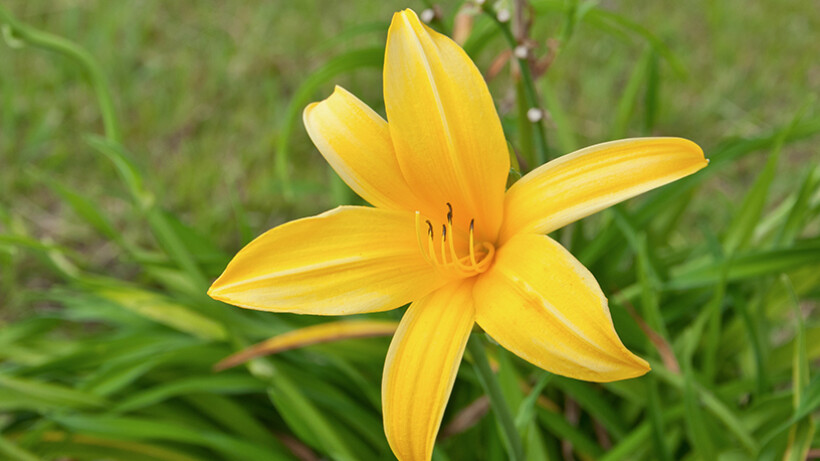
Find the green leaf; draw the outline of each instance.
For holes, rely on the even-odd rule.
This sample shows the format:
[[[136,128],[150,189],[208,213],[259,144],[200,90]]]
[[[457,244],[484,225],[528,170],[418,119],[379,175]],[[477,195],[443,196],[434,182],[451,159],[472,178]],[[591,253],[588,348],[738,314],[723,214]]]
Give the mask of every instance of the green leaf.
[[[555,376],[547,371],[542,371],[536,383],[531,390],[519,404],[515,419],[515,424],[520,433],[534,421],[534,417],[536,413],[536,404],[538,399],[546,386]]]
[[[274,368],[261,360],[254,360],[249,363],[249,367],[252,373],[261,379],[265,379],[269,384],[267,395],[287,424],[301,440],[335,459],[344,460],[353,460],[357,459],[339,434],[332,425],[311,401],[307,399],[293,380],[280,369]]]
[[[5,459],[9,461],[38,461],[39,458],[32,453],[16,445],[2,436],[0,434],[0,455]]]
[[[803,227],[804,223],[811,219],[811,215],[810,210],[812,195],[820,189],[820,166],[815,164],[808,169],[802,182],[794,202],[785,221],[779,230],[773,242],[774,247],[791,245],[799,235]]]
[[[35,410],[44,410],[50,408],[69,408],[73,409],[100,408],[107,405],[106,399],[91,393],[84,392],[60,385],[47,383],[36,380],[16,377],[0,374],[0,389],[13,392],[17,396],[11,400],[16,402],[23,408],[29,408]]]
[[[222,325],[181,304],[172,301],[159,294],[138,288],[121,285],[108,288],[100,287],[95,290],[96,294],[103,298],[114,302],[123,308],[159,323],[204,339],[221,340],[227,338],[227,332]]]
[[[562,414],[539,408],[537,415],[538,421],[548,431],[556,435],[560,440],[564,440],[572,444],[575,449],[579,452],[596,459],[603,455],[604,451],[597,442],[590,438],[586,431],[572,425],[566,420]]]
[[[731,223],[724,239],[724,246],[727,253],[732,254],[737,250],[746,247],[759,221],[766,202],[771,184],[774,180],[785,137],[792,125],[783,129],[777,139],[773,150],[769,156],[763,170],[757,178],[754,184],[744,199]]]
[[[749,251],[725,262],[708,263],[700,261],[671,269],[670,280],[666,283],[665,288],[670,290],[685,289],[710,285],[719,280],[726,264],[730,264],[727,274],[728,281],[736,281],[785,272],[810,264],[816,263],[820,258],[820,242],[808,241],[800,245],[785,249]]]
[[[101,437],[109,437],[124,440],[149,441],[164,441],[195,445],[212,449],[220,453],[227,459],[260,460],[290,460],[288,455],[271,450],[269,446],[263,446],[221,433],[187,427],[181,424],[161,420],[157,418],[120,417],[94,415],[78,415],[52,417],[57,423],[73,431]]]
[[[123,413],[141,409],[148,406],[154,405],[170,398],[194,393],[237,394],[257,392],[265,389],[265,385],[257,379],[246,375],[230,374],[220,374],[178,379],[145,390],[131,395],[118,403],[109,411],[113,413]]]
[[[161,446],[156,443],[143,443],[112,438],[90,436],[83,434],[68,434],[58,431],[49,431],[44,434],[42,439],[37,441],[37,453],[52,459],[61,459],[67,456],[90,460],[105,459],[114,459],[118,461],[197,461],[201,459],[176,450]]]
[[[573,398],[579,405],[582,408],[598,421],[617,439],[623,438],[626,434],[626,426],[622,420],[623,417],[601,393],[597,391],[596,386],[594,384],[557,376],[555,376],[552,382],[554,386]]]
[[[631,74],[621,94],[618,104],[611,134],[612,139],[625,138],[628,131],[629,124],[635,112],[638,102],[641,87],[644,85],[648,73],[647,68],[651,60],[652,54],[652,49],[648,47],[645,50],[640,59],[635,65]]]
[[[581,148],[577,139],[576,132],[569,117],[561,104],[560,100],[548,78],[541,78],[539,83],[545,106],[555,127],[555,138],[561,153],[570,153]]]
[[[37,181],[51,189],[55,193],[77,213],[82,218],[90,225],[104,236],[122,246],[123,242],[121,233],[116,230],[102,210],[100,206],[87,197],[71,189],[53,177],[45,174],[36,170],[31,170],[33,176]]]

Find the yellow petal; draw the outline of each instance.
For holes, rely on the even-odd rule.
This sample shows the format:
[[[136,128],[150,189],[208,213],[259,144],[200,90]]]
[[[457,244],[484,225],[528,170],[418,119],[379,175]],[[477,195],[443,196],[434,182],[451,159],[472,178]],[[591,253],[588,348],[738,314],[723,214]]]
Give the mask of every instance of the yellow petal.
[[[389,443],[397,458],[403,461],[430,460],[440,424],[474,320],[474,309],[471,291],[474,283],[471,279],[450,284],[411,304],[404,316],[390,346],[386,360],[382,384],[382,396],[385,432]]]
[[[384,95],[389,128],[401,170],[410,187],[435,209],[419,210],[430,216],[442,216],[447,212],[446,201],[452,204],[457,227],[466,231],[471,219],[475,219],[475,228],[479,239],[494,241],[502,217],[503,195],[509,168],[508,150],[499,119],[487,87],[479,71],[466,54],[455,42],[423,25],[412,10],[405,10],[394,15],[388,34],[384,72]]]
[[[627,350],[618,337],[610,317],[607,301],[592,274],[558,243],[544,235],[522,234],[512,238],[497,252],[493,267],[479,278],[474,289],[477,323],[501,345],[528,361],[553,373],[589,381],[605,382],[641,376],[650,369],[647,363]]]
[[[359,195],[373,205],[382,208],[415,210],[414,206],[417,201],[401,174],[394,152],[387,123],[380,116],[361,101],[338,85],[333,94],[323,101],[311,104],[304,109],[303,120],[307,131],[317,148],[340,177]]]
[[[411,213],[364,207],[340,207],[323,214],[290,222],[270,230],[249,244],[238,253],[209,291],[210,297],[239,306],[254,309],[305,314],[338,315],[382,311],[398,307],[426,294],[445,283],[421,255],[415,231],[415,216]]]
[[[696,172],[708,164],[700,147],[690,141],[679,138],[637,138],[609,142],[585,148],[554,160],[534,170],[515,183],[507,192],[505,199],[505,216],[500,238],[502,243],[517,233],[547,233],[624,200]]]
[[[398,322],[385,321],[365,320],[363,321],[347,321],[329,322],[289,331],[253,345],[227,357],[215,365],[214,369],[218,371],[236,366],[254,358],[274,354],[285,351],[317,344],[355,338],[366,338],[391,335],[397,330]]]

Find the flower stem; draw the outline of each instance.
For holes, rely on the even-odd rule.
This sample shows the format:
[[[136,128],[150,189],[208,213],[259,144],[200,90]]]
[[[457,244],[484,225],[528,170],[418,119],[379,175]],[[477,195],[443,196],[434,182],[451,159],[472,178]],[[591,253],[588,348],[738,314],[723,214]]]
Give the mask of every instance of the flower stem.
[[[523,83],[525,100],[528,106],[526,110],[537,109],[543,112],[539,101],[534,80],[529,63],[528,58],[522,58],[514,57],[519,66],[521,76]],[[535,122],[530,122],[534,125],[535,147],[535,165],[529,165],[532,169],[547,161],[547,138],[543,120],[539,120]],[[498,17],[489,7],[485,6],[482,10],[494,20],[501,30],[513,53],[519,44],[513,34],[508,22],[501,22]]]
[[[9,35],[33,46],[52,51],[66,56],[80,65],[87,74],[90,83],[95,92],[101,111],[106,139],[117,143],[121,142],[119,123],[115,113],[113,100],[109,86],[101,69],[90,53],[67,39],[35,29],[17,21],[4,7],[0,6],[0,24],[3,28],[4,35]]]
[[[479,335],[474,335],[468,342],[467,346],[473,359],[474,367],[481,383],[489,399],[491,407],[502,431],[502,436],[510,458],[514,461],[524,461],[524,452],[521,437],[516,428],[512,413],[502,393],[500,385],[490,366],[482,340]]]

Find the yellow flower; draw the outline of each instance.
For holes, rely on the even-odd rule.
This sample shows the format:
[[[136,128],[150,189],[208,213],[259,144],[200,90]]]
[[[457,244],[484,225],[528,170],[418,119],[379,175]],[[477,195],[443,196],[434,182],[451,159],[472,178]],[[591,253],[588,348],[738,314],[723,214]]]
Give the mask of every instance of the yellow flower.
[[[510,166],[506,141],[488,89],[479,71],[458,44],[423,25],[413,11],[395,13],[388,34],[384,70],[384,96],[388,121],[339,86],[327,100],[309,105],[304,112],[304,125],[317,148],[347,184],[374,207],[344,206],[313,217],[293,221],[270,230],[241,250],[208,292],[212,297],[241,307],[278,312],[325,315],[341,315],[383,311],[410,304],[391,343],[385,365],[382,388],[385,431],[391,448],[401,460],[429,459],[468,337],[475,322],[505,348],[539,367],[558,374],[584,380],[603,382],[640,376],[650,370],[647,362],[628,351],[615,332],[605,297],[591,273],[564,248],[545,234],[614,204],[697,171],[708,163],[698,145],[679,138],[628,139],[592,146],[564,156],[535,169],[505,191]]]

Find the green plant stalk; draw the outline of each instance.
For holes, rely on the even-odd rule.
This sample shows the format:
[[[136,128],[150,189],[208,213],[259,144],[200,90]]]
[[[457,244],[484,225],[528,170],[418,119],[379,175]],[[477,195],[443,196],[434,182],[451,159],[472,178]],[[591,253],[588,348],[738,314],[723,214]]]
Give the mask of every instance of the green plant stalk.
[[[474,368],[489,399],[491,407],[502,430],[502,434],[510,459],[514,461],[521,461],[525,460],[523,447],[520,435],[517,430],[512,412],[503,396],[500,385],[490,366],[483,343],[480,337],[472,336],[468,342],[467,347],[473,359]]]
[[[516,58],[519,67],[524,89],[524,95],[529,109],[535,108],[543,111],[539,102],[533,76],[527,58],[522,59]],[[533,123],[535,129],[533,130],[535,139],[535,165],[529,165],[531,170],[547,161],[547,138],[543,120]],[[496,14],[486,6],[484,12],[490,16],[500,28],[512,51],[514,51],[518,44],[510,29],[509,25],[498,20]]]
[[[96,95],[102,116],[106,138],[119,143],[121,139],[121,131],[114,107],[112,95],[104,74],[89,52],[68,40],[55,35],[40,31],[20,23],[2,6],[0,6],[0,21],[9,28],[11,33],[23,41],[36,47],[52,51],[64,55],[78,63],[84,70]]]
[[[516,92],[516,103],[518,107],[518,117],[519,125],[518,129],[519,147],[521,153],[521,157],[525,160],[526,165],[519,165],[518,171],[523,174],[530,170],[537,165],[537,159],[535,158],[533,140],[533,132],[532,127],[527,117],[527,106],[524,86],[521,81],[517,81],[515,86]]]

